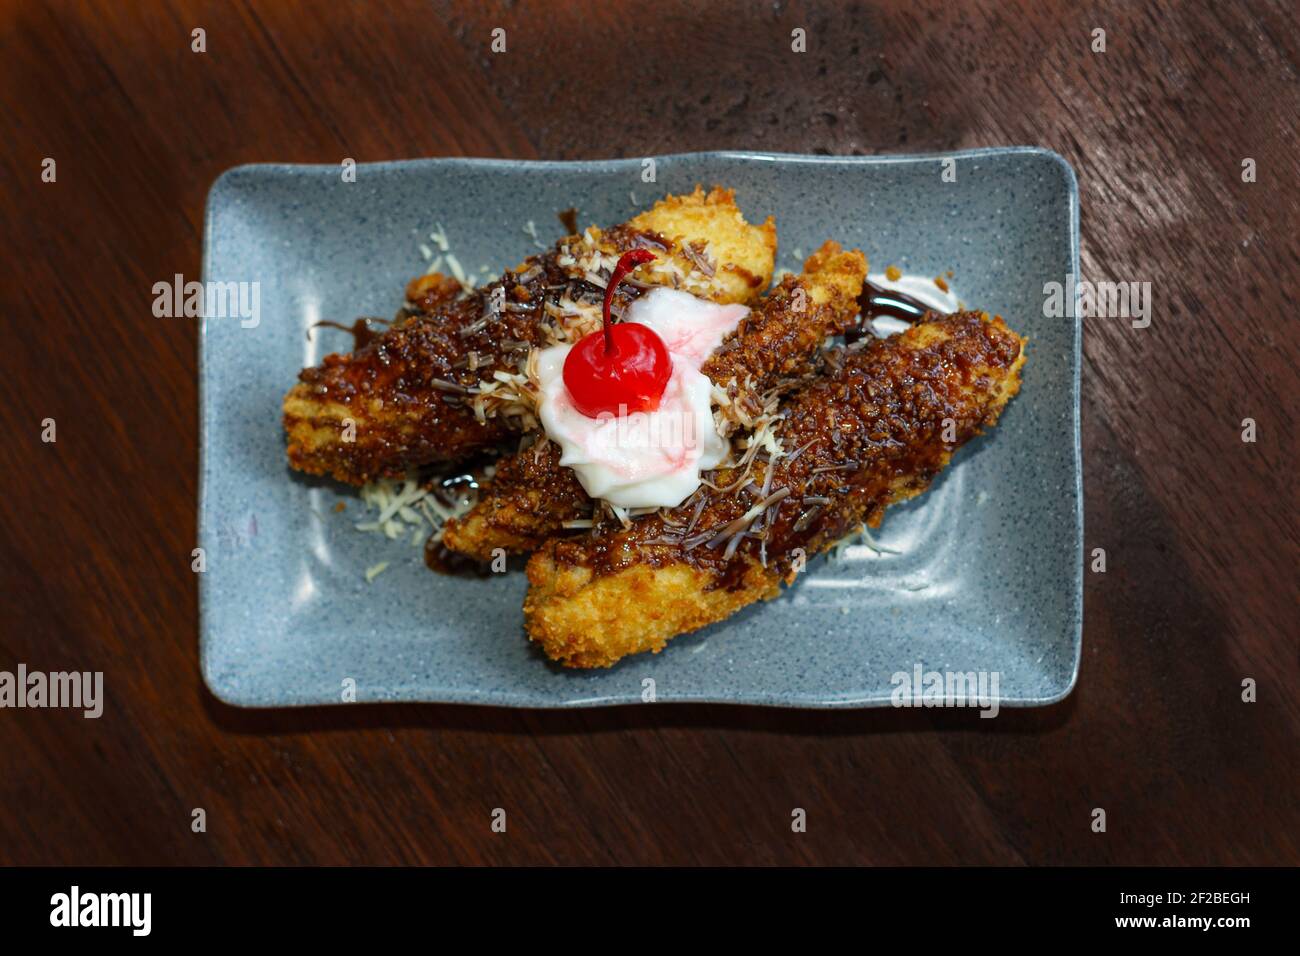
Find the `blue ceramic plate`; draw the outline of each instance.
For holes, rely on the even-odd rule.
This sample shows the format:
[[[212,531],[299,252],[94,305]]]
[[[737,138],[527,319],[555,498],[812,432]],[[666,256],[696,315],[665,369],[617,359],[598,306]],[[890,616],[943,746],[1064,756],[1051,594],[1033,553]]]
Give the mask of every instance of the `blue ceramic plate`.
[[[207,568],[200,577],[202,670],[208,685],[220,699],[243,707],[338,703],[354,685],[356,700],[454,702],[527,707],[577,707],[640,702],[650,677],[658,700],[724,702],[797,707],[888,706],[903,673],[996,673],[1002,706],[1047,704],[1067,695],[1075,682],[1081,647],[1082,511],[1079,427],[1080,326],[1078,319],[1046,316],[1044,285],[1078,274],[1078,201],[1075,175],[1058,155],[1038,149],[1007,148],[922,156],[849,158],[732,153],[673,155],[656,160],[656,183],[644,183],[642,160],[559,163],[441,159],[361,165],[348,183],[337,166],[254,165],[229,170],[209,194],[203,267],[205,281],[258,283],[258,316],[204,319],[200,355],[202,452],[199,530]],[[876,272],[889,263],[921,276],[954,272],[953,287],[966,304],[1001,314],[1030,341],[1022,391],[995,430],[964,448],[927,494],[889,511],[874,540],[889,553],[856,545],[834,560],[820,557],[782,597],[603,672],[566,672],[546,662],[524,637],[520,607],[526,581],[518,571],[479,580],[437,576],[424,568],[421,548],[352,529],[362,516],[355,491],[290,473],[285,460],[279,402],[301,367],[351,345],[348,335],[313,323],[395,313],[407,281],[427,268],[420,247],[440,222],[467,271],[509,267],[537,248],[522,227],[531,220],[547,245],[564,233],[556,211],[578,206],[581,224],[620,222],[665,193],[688,191],[697,183],[728,185],[751,221],[776,215],[783,268],[828,238],[865,250]],[[385,560],[389,568],[368,584],[364,571]]]

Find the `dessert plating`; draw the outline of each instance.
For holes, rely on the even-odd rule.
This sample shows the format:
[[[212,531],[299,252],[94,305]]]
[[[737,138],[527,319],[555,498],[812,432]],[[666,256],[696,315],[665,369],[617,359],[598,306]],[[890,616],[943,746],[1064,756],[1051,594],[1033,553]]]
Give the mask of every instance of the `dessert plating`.
[[[887,505],[922,493],[960,445],[994,423],[1019,388],[1025,342],[999,317],[968,311],[946,315],[868,281],[866,257],[830,241],[767,292],[775,262],[776,225],[746,223],[727,189],[666,198],[623,225],[571,234],[479,290],[434,272],[409,284],[406,306],[385,332],[302,373],[282,406],[292,467],[357,485],[484,455],[497,459],[474,504],[434,534],[439,547],[470,562],[530,552],[524,618],[527,635],[552,659],[568,667],[605,667],[777,595],[812,557],[865,526],[876,526]],[[648,423],[673,417],[690,423],[691,435],[671,441],[620,438],[638,415]],[[906,331],[883,339],[870,321],[881,314],[912,323]]]

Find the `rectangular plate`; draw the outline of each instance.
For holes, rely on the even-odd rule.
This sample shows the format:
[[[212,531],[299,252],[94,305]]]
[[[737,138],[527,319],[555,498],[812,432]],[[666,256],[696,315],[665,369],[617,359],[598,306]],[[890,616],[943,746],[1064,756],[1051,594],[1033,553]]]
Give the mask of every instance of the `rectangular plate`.
[[[454,702],[527,707],[576,707],[640,702],[645,678],[653,678],[658,701],[708,701],[799,707],[887,706],[899,671],[996,672],[1001,705],[1041,705],[1064,697],[1074,685],[1082,643],[1082,509],[1079,428],[1080,320],[1044,316],[1044,284],[1078,276],[1078,203],[1075,173],[1057,154],[1038,149],[1004,148],[922,156],[851,158],[729,153],[658,157],[655,183],[644,183],[642,160],[559,163],[440,159],[361,165],[348,183],[337,166],[254,165],[231,169],[211,187],[205,233],[204,280],[260,283],[260,322],[205,318],[200,344],[201,436],[200,543],[207,555],[200,586],[201,669],[214,695],[236,706],[336,704],[349,677],[359,700]],[[547,245],[563,234],[556,212],[576,205],[582,225],[619,223],[664,194],[691,190],[696,183],[730,185],[750,222],[776,215],[780,245],[778,268],[789,268],[828,237],[864,249],[877,272],[889,263],[925,276],[954,271],[953,287],[966,304],[1001,314],[1030,341],[1022,391],[992,432],[963,449],[926,495],[890,510],[874,538],[897,555],[853,545],[838,559],[819,558],[782,597],[605,671],[566,671],[547,663],[523,636],[521,608],[526,581],[518,571],[479,580],[437,576],[423,567],[421,548],[353,530],[362,513],[355,492],[289,471],[280,421],[280,401],[301,367],[351,345],[347,334],[312,323],[394,314],[406,282],[426,269],[418,246],[440,222],[465,269],[494,276],[536,249],[521,228],[531,219]],[[363,571],[383,560],[391,566],[370,584]]]

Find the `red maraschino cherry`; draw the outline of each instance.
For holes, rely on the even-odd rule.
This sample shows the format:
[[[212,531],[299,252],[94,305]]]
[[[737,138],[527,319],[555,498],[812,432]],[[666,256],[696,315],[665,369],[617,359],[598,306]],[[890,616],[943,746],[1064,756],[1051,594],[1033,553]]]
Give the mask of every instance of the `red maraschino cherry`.
[[[661,338],[652,328],[638,323],[612,323],[610,311],[617,284],[632,270],[656,257],[647,249],[634,249],[620,256],[607,284],[603,307],[603,329],[585,336],[567,354],[563,369],[563,379],[574,407],[588,417],[653,410],[657,408],[672,372],[671,358]]]

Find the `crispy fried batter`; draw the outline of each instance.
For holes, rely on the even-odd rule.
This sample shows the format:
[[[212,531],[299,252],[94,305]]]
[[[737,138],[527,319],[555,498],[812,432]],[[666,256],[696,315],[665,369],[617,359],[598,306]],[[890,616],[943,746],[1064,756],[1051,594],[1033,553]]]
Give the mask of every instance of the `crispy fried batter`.
[[[747,223],[735,202],[733,190],[716,187],[706,194],[699,185],[687,196],[668,196],[628,222],[628,228],[643,232],[657,234],[668,240],[676,268],[689,272],[695,263],[680,250],[689,245],[698,253],[706,252],[716,269],[705,289],[686,289],[721,303],[747,303],[755,300],[771,282],[777,246],[775,221],[771,216],[760,226]],[[640,270],[639,275],[656,275],[659,265],[651,263],[648,273]],[[668,279],[661,277],[656,284],[673,284]]]
[[[735,328],[701,370],[719,387],[727,392],[729,402],[753,405],[772,390],[809,374],[826,337],[843,332],[858,312],[857,302],[867,271],[867,261],[860,251],[843,252],[838,244],[828,241],[806,262],[802,275],[788,276]],[[560,448],[548,441],[542,441],[527,449],[502,459],[490,486],[467,516],[449,521],[441,541],[447,548],[486,562],[497,548],[514,553],[534,550],[568,522],[589,516],[593,505],[571,468],[560,465]]]
[[[660,650],[670,638],[725,618],[747,604],[777,596],[781,580],[792,581],[804,558],[826,549],[862,524],[877,525],[886,506],[923,492],[959,446],[993,423],[1018,388],[1024,342],[999,319],[971,312],[945,317],[934,316],[897,337],[837,352],[838,369],[814,381],[789,400],[781,436],[786,455],[758,465],[749,480],[724,470],[713,482],[723,490],[737,480],[746,484],[728,493],[700,490],[704,504],[697,514],[698,499],[634,522],[630,529],[602,528],[589,537],[552,539],[527,565],[530,588],[524,607],[528,634],[550,657],[572,667],[607,667],[628,654]]]
[[[812,359],[829,336],[843,333],[855,319],[869,263],[860,250],[843,251],[838,243],[828,240],[805,262],[801,275],[785,277],[723,342],[700,370],[717,385],[726,389],[731,400],[754,399],[781,380],[800,376],[813,371]]]
[[[660,257],[634,274],[641,284],[676,286],[722,303],[753,301],[770,280],[775,256],[775,226],[770,218],[761,227],[745,223],[730,190],[697,188],[691,195],[669,197],[621,226],[604,231],[595,228],[560,241],[552,251],[528,259],[490,285],[466,294],[455,281],[439,275],[414,281],[407,291],[412,301],[389,330],[351,355],[328,355],[320,366],[303,370],[299,383],[284,398],[289,463],[296,469],[355,484],[404,474],[410,466],[458,460],[531,426],[529,409],[504,402],[487,408],[477,394],[485,382],[493,389],[501,374],[519,375],[529,349],[572,337],[578,330],[557,323],[552,311],[562,301],[593,307],[601,301],[605,281],[618,255],[640,245],[657,251]],[[636,284],[625,283],[617,295],[623,305],[641,292]]]

